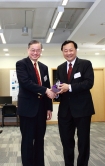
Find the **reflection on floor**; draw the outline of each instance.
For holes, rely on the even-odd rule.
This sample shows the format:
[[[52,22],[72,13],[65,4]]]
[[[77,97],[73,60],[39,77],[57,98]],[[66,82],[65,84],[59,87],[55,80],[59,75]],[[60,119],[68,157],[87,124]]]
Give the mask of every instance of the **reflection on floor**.
[[[3,131],[0,135],[0,166],[22,166],[21,163],[20,145],[21,141],[21,136],[20,132],[19,127],[15,127],[11,126],[13,127],[5,127],[4,126]],[[64,164],[62,152],[62,148],[59,136],[58,127],[57,125],[48,125],[45,137],[45,165],[48,166],[64,166]],[[105,122],[93,122],[91,126],[91,152],[90,157],[89,166],[105,166]],[[78,152],[77,151],[77,145],[75,148],[75,166],[76,166],[76,160]],[[75,138],[76,140],[77,142],[77,138]],[[1,127],[0,129],[1,131]]]

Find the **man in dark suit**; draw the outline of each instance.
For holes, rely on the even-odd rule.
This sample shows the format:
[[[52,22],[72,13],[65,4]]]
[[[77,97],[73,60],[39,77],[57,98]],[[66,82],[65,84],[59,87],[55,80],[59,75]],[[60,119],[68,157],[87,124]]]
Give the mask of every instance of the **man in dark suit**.
[[[38,60],[41,54],[42,50],[42,44],[36,40],[32,40],[28,45],[28,57],[21,60],[16,63],[16,68],[17,76],[19,84],[18,105],[18,109],[17,112],[19,116],[20,120],[20,129],[22,137],[21,146],[21,152],[22,162],[23,166],[44,166],[44,138],[46,127],[46,119],[50,121],[52,114],[52,100],[50,99],[54,98],[55,94],[51,91],[48,71],[48,67],[40,62]]]
[[[58,121],[60,136],[63,147],[63,151],[65,163],[65,166],[74,166],[74,156],[75,140],[74,138],[76,129],[77,129],[78,145],[78,152],[77,166],[88,166],[88,163],[90,151],[90,131],[91,117],[93,113],[94,115],[94,108],[90,91],[91,87],[92,88],[94,81],[94,75],[92,66],[91,62],[87,60],[79,59],[77,56],[77,45],[74,41],[70,41],[68,40],[63,43],[61,47],[64,57],[67,61],[57,67],[57,79],[62,83],[59,87],[60,91],[59,93],[60,101],[58,113]],[[69,67],[70,62],[71,63],[70,68]],[[67,74],[69,69],[69,74],[70,75]]]

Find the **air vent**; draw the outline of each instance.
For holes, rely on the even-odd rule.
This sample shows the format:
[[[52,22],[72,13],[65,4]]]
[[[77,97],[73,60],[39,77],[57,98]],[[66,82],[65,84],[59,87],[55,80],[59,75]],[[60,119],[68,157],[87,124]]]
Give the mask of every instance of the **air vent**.
[[[24,36],[28,36],[28,27],[23,27],[22,30],[22,35]]]

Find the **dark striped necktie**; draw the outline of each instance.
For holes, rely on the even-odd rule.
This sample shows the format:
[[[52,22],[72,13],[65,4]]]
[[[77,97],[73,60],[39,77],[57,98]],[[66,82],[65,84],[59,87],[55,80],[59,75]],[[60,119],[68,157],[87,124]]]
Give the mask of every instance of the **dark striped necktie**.
[[[68,75],[67,73],[68,77],[68,82],[70,79],[70,78],[72,70],[72,64],[71,63],[69,64]]]

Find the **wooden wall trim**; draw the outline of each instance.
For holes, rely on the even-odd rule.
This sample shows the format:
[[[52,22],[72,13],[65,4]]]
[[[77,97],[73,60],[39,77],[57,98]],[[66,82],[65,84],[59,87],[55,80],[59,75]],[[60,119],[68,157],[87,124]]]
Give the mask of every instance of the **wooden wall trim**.
[[[58,124],[58,121],[46,121],[46,124],[49,125]]]

